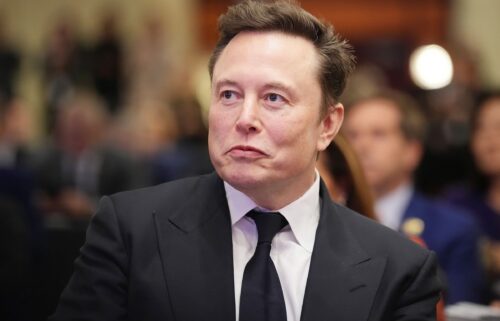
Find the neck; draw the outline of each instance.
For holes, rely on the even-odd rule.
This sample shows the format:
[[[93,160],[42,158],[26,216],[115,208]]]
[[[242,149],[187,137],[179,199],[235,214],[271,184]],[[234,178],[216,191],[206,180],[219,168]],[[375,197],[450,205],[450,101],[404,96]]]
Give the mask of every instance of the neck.
[[[499,214],[500,212],[500,175],[496,177],[491,181],[491,184],[488,190],[487,199],[487,201],[491,207],[497,211]]]

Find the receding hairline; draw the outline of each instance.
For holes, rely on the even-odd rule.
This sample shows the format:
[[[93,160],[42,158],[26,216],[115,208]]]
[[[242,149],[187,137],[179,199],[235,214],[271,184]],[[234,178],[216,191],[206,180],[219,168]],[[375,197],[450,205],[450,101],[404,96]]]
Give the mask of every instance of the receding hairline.
[[[311,40],[304,36],[297,34],[280,30],[278,29],[272,30],[244,30],[237,33],[220,51],[217,55],[217,58],[214,62],[213,67],[210,73],[210,79],[213,80],[215,68],[221,57],[228,47],[230,47],[234,40],[242,36],[253,34],[262,34],[260,35],[271,34],[282,35],[286,37],[301,39],[306,43],[310,44],[310,46],[314,53],[316,57],[314,65],[314,69],[317,75],[316,76],[319,85],[321,85],[321,61],[322,57],[320,52],[316,45]]]
[[[320,84],[322,96],[322,116],[326,115],[330,107],[334,107],[345,88],[347,79],[355,66],[354,50],[350,44],[336,32],[332,24],[312,14],[301,7],[298,1],[288,0],[262,1],[250,0],[245,0],[230,6],[226,12],[220,16],[218,22],[219,38],[209,60],[208,66],[210,78],[213,78],[213,71],[221,53],[237,34],[247,31],[280,32],[287,35],[300,37],[311,43],[316,50],[318,59],[317,77]]]

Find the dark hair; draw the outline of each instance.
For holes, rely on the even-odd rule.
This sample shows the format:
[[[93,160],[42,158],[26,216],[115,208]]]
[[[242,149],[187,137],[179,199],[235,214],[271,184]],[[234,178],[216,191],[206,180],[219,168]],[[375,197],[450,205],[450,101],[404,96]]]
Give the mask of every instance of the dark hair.
[[[371,100],[384,100],[390,102],[396,107],[400,114],[400,128],[404,136],[408,140],[415,140],[421,143],[424,143],[427,131],[426,118],[421,107],[414,98],[409,95],[399,91],[385,88],[386,89],[381,89],[353,100],[347,108],[347,112],[358,104]]]
[[[336,34],[332,25],[321,21],[292,1],[279,0],[273,1],[263,1],[247,0],[229,7],[226,13],[220,16],[218,21],[219,39],[209,61],[209,72],[212,79],[214,67],[221,53],[230,41],[239,33],[245,31],[278,31],[288,34],[300,36],[312,42],[318,51],[320,62],[319,80],[323,94],[323,111],[326,111],[327,106],[334,104],[342,93],[345,87],[348,75],[353,71],[355,64],[355,59],[352,48],[347,41],[342,39]]]
[[[471,112],[470,119],[470,127],[473,134],[477,129],[479,116],[482,111],[487,104],[488,103],[494,100],[500,100],[500,90],[494,90],[492,91],[487,91],[480,93],[477,97],[475,105]]]
[[[478,129],[479,123],[479,118],[482,112],[487,105],[489,103],[496,100],[500,100],[500,90],[494,90],[492,91],[486,91],[479,94],[476,100],[475,105],[470,116],[470,127],[471,129],[469,145],[471,145],[473,136],[475,135]],[[469,177],[471,184],[474,188],[481,192],[485,192],[490,188],[491,182],[491,178],[480,170],[473,156],[471,154],[469,162],[471,163]]]
[[[6,95],[3,95],[1,91],[0,92],[0,131],[2,127],[5,120],[5,116],[8,112],[8,110],[10,107],[10,102]],[[1,131],[0,133],[1,135]]]

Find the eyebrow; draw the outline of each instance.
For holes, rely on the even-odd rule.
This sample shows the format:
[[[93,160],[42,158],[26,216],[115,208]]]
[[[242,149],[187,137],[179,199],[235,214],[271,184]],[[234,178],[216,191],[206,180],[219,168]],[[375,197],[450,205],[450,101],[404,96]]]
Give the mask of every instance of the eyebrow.
[[[294,91],[292,87],[279,82],[270,82],[272,83],[268,83],[263,87],[266,89],[278,89],[287,92],[291,94]]]
[[[226,86],[230,86],[239,87],[237,82],[227,79],[222,79],[218,81],[217,81],[214,86],[215,92],[217,92],[219,91],[221,87]]]
[[[281,82],[271,82],[267,83],[262,87],[264,90],[275,89],[282,91],[286,93],[292,97],[290,98],[295,98],[296,95],[293,87],[285,84]],[[228,79],[221,79],[216,82],[214,88],[215,92],[219,91],[221,87],[226,86],[240,87],[240,85],[235,81]]]

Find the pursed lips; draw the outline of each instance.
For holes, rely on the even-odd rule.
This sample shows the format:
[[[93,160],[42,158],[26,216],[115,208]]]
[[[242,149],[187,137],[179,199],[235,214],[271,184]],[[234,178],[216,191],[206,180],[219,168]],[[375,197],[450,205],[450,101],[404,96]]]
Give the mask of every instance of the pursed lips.
[[[242,145],[238,145],[230,148],[227,154],[234,157],[239,158],[258,158],[267,156],[267,154],[261,150],[252,146]]]

